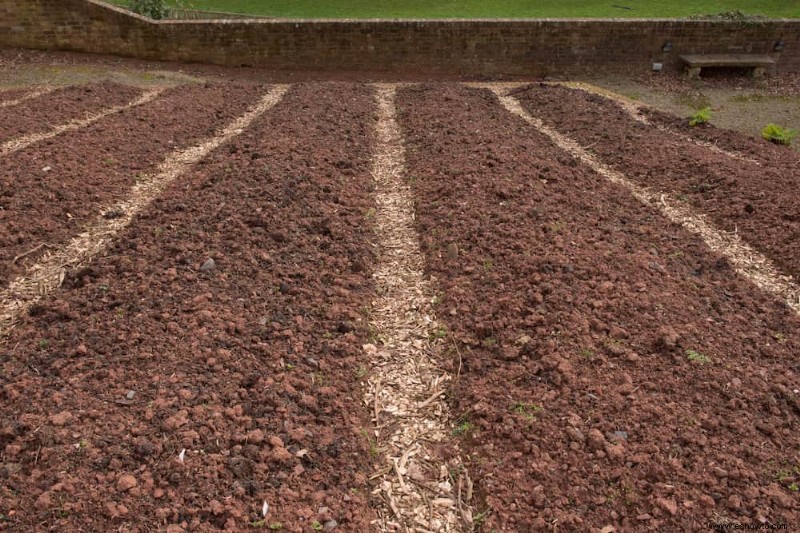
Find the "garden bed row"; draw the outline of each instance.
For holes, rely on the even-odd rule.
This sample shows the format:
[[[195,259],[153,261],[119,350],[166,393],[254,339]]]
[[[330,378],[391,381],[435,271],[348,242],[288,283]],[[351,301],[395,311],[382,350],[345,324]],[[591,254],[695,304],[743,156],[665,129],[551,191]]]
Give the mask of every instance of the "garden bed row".
[[[209,137],[256,102],[266,89],[260,86],[223,83],[205,86],[193,85],[170,89],[153,101],[110,116],[88,127],[64,134],[44,143],[40,143],[0,160],[0,286],[7,283],[48,250],[46,246],[60,244],[100,214],[101,208],[128,195],[132,186],[145,175],[154,172],[165,157],[175,150],[192,146]]]
[[[21,89],[8,89],[0,90],[0,103],[15,100],[28,94],[32,92],[32,89],[23,88]]]
[[[762,155],[763,165],[737,160],[633,119],[614,102],[603,97],[578,90],[555,86],[538,85],[520,89],[514,93],[528,112],[563,134],[572,138],[598,156],[600,160],[639,184],[667,193],[694,206],[698,212],[708,215],[716,225],[732,233],[738,233],[742,239],[774,261],[785,273],[800,279],[800,199],[790,192],[800,188],[796,157],[787,149],[781,157]],[[779,148],[756,141],[766,154],[775,152]],[[759,153],[755,150],[744,153]]]
[[[693,127],[689,125],[689,120],[656,109],[646,108],[641,113],[651,122],[660,125],[698,140],[711,143],[721,148],[745,155],[750,158],[754,159],[769,168],[773,168],[784,174],[791,173],[791,169],[796,169],[800,163],[800,154],[782,146],[770,143],[763,139],[754,137],[737,131],[716,127],[710,124],[705,124]]]
[[[0,108],[0,141],[6,141],[22,136],[47,132],[55,127],[71,121],[83,119],[93,114],[108,108],[126,104],[141,94],[141,89],[109,82],[103,82],[80,86],[71,86],[59,89],[49,94],[22,102],[16,106]]]
[[[193,530],[268,528],[300,532],[338,526],[343,531],[368,531],[371,517],[366,495],[369,454],[360,428],[368,426],[359,409],[362,346],[366,327],[361,315],[372,294],[370,241],[373,237],[363,218],[374,209],[369,161],[374,112],[371,91],[363,86],[295,86],[272,111],[174,185],[126,230],[112,249],[83,270],[69,273],[63,289],[33,308],[2,348],[0,426],[3,453],[1,505],[8,525],[20,530]]]
[[[439,283],[439,317],[447,326],[453,374],[459,377],[454,392],[455,434],[463,440],[473,476],[478,478],[477,520],[488,531],[534,531],[554,526],[568,530],[613,527],[626,529],[693,530],[715,521],[797,523],[800,513],[797,497],[800,439],[795,428],[800,409],[796,354],[800,348],[800,320],[783,305],[732,272],[726,260],[710,252],[700,238],[665,220],[655,208],[639,204],[626,190],[612,184],[558,148],[528,124],[504,110],[490,92],[453,85],[427,85],[400,91],[398,105],[407,144],[407,169],[415,192],[418,226],[429,273]],[[582,112],[569,92],[553,91],[563,116]],[[614,124],[614,114],[597,113],[597,124]]]

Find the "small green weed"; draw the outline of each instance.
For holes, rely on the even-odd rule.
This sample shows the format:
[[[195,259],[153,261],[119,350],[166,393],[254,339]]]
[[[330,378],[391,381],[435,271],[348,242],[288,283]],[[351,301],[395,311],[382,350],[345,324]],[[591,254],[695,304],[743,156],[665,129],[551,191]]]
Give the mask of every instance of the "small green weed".
[[[761,134],[764,139],[773,143],[783,145],[791,145],[792,141],[796,138],[799,132],[795,129],[785,128],[771,122],[762,129]]]
[[[528,420],[533,420],[535,417],[535,415],[542,411],[542,407],[538,405],[531,403],[524,403],[520,402],[514,404],[511,409],[512,412],[518,414],[522,416]]]
[[[707,356],[694,350],[689,349],[691,350],[687,350],[687,357],[689,361],[703,365],[711,362],[711,359]]]
[[[703,107],[691,115],[689,121],[690,126],[695,126],[708,123],[712,116],[712,112],[710,107]]]
[[[476,526],[480,526],[484,524],[491,510],[491,508],[489,508],[482,512],[476,514],[473,518],[473,522]]]
[[[446,338],[448,333],[446,328],[442,326],[438,328],[430,333],[430,338],[434,340],[442,339]]]
[[[370,455],[374,458],[378,457],[380,453],[377,442],[376,440],[372,438],[368,430],[363,428],[361,431],[362,436],[367,440],[369,448]]]
[[[45,349],[49,347],[50,343],[48,339],[41,339],[38,343],[38,347],[41,349]]]
[[[278,522],[274,522],[276,523],[272,523],[269,525],[269,529],[273,531],[278,531],[283,529],[283,527],[282,523]]]
[[[318,520],[314,520],[311,525],[312,529],[315,531],[321,531],[323,530],[323,526]]]
[[[464,420],[455,427],[452,432],[454,436],[462,436],[467,434],[471,432],[474,428],[473,424],[466,420]]]
[[[330,381],[328,376],[322,372],[315,372],[311,374],[312,384],[318,387],[324,387],[328,385]]]

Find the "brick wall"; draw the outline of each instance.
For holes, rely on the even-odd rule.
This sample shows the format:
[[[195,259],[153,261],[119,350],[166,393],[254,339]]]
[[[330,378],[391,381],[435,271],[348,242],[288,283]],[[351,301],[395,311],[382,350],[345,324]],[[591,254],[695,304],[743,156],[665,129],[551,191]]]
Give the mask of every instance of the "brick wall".
[[[649,72],[652,62],[663,62],[666,68],[679,68],[678,54],[719,52],[768,53],[776,59],[778,71],[800,72],[800,20],[779,20],[747,25],[731,22],[676,20],[587,19],[382,21],[310,20],[150,21],[94,0],[0,0],[0,46],[111,54],[148,59],[308,70],[358,70],[476,76],[483,75],[547,75],[605,71]],[[782,53],[771,51],[778,38],[786,43]],[[662,43],[672,41],[673,52],[661,53]]]

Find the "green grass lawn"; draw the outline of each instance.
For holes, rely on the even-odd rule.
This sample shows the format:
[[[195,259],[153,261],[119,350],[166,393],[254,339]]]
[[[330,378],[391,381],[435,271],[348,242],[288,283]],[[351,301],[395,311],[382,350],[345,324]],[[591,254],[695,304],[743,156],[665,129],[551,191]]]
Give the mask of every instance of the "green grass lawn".
[[[750,15],[760,15],[778,18],[800,18],[800,0],[676,0],[670,1],[636,0],[441,0],[432,2],[428,0],[186,0],[180,1],[168,0],[169,4],[195,9],[220,11],[289,18],[547,18],[604,17],[673,18],[699,14],[711,14],[734,10],[739,10]],[[112,0],[115,4],[126,5],[127,0]]]

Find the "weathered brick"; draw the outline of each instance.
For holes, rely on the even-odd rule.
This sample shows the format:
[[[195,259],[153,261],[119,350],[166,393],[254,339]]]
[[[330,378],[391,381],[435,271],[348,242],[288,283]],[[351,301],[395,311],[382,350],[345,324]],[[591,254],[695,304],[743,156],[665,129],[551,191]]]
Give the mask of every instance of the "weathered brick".
[[[51,50],[61,49],[153,59],[267,67],[281,69],[383,71],[467,75],[536,75],[569,74],[603,70],[648,71],[653,62],[664,63],[666,68],[678,69],[680,53],[705,53],[735,51],[771,54],[777,61],[778,71],[800,72],[800,20],[778,20],[741,26],[738,22],[683,20],[599,20],[595,19],[551,20],[311,21],[234,21],[152,22],[94,0],[0,0],[0,47],[18,47]],[[776,40],[783,39],[786,47],[782,53],[772,52]],[[662,44],[669,39],[673,45],[673,52],[661,53]]]

